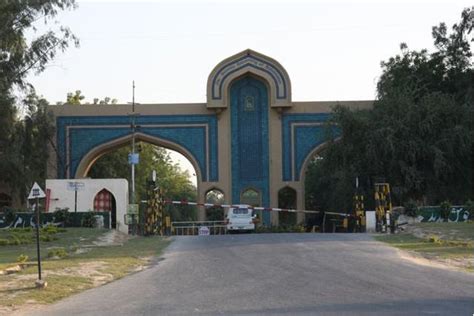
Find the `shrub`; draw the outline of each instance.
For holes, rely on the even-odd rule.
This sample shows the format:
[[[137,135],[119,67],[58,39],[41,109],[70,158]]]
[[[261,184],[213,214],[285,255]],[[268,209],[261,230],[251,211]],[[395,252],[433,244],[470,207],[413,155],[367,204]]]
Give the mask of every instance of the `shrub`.
[[[58,228],[54,226],[48,226],[41,228],[41,233],[50,234],[55,234],[59,232]]]
[[[19,263],[26,263],[24,262],[28,261],[29,257],[27,255],[21,254],[17,257],[16,261]]]
[[[416,217],[418,209],[418,207],[414,200],[411,200],[411,199],[407,202],[406,202],[404,206],[405,210],[405,215],[412,217]]]
[[[69,217],[70,213],[69,212],[69,208],[56,208],[54,212],[54,222],[57,223],[62,223],[63,226],[69,224]]]
[[[432,243],[436,243],[439,244],[441,243],[441,239],[437,236],[435,235],[431,235],[428,237],[428,241]]]
[[[4,246],[9,245],[9,241],[8,239],[0,238],[0,246]]]
[[[474,202],[472,200],[468,200],[465,204],[464,209],[469,212],[469,220],[474,220]]]
[[[451,212],[452,206],[450,202],[446,200],[440,204],[440,215],[442,219],[446,222],[448,221],[449,216]]]
[[[54,257],[56,257],[63,258],[68,256],[67,250],[66,252],[65,248],[55,248],[48,251],[48,256],[49,258]]]
[[[93,227],[95,222],[95,220],[94,216],[95,216],[94,212],[85,212],[81,220],[81,226],[84,227]]]
[[[5,208],[4,211],[4,215],[5,221],[7,225],[13,223],[13,222],[16,218],[16,213],[14,209],[9,208]]]

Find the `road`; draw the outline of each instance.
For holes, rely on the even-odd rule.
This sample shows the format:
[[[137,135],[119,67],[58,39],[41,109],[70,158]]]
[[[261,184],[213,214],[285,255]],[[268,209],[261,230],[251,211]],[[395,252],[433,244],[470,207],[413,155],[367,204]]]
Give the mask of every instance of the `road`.
[[[395,249],[372,240],[370,236],[362,234],[251,234],[243,235],[177,237],[157,264],[148,269],[104,286],[81,293],[38,311],[32,315],[235,315],[471,315],[474,311],[474,274],[417,265],[401,258]]]

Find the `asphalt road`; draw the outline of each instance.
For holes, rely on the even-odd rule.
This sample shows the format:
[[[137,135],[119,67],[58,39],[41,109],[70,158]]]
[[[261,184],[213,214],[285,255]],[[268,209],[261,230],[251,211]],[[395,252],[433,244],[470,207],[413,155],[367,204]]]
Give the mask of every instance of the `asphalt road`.
[[[471,316],[474,312],[474,274],[421,266],[400,258],[397,251],[362,234],[253,234],[197,237],[177,237],[167,250],[158,264],[148,269],[104,286],[81,293],[39,311],[33,315],[267,315],[460,315]]]

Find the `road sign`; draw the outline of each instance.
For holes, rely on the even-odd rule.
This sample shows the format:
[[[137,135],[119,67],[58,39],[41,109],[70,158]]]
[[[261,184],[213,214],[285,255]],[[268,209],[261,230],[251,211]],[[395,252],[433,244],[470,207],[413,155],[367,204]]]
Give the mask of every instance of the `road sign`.
[[[127,210],[127,214],[132,215],[137,215],[139,210],[139,205],[137,204],[129,204]]]
[[[77,181],[72,182],[68,181],[67,184],[67,190],[70,191],[80,191],[84,190],[85,184],[82,182],[75,182]]]
[[[134,165],[139,164],[139,154],[137,153],[130,153],[128,156],[128,162],[129,164],[133,164]]]
[[[29,201],[31,199],[41,198],[45,198],[46,196],[46,195],[39,185],[35,182],[32,188],[28,197]]]
[[[208,227],[206,226],[202,226],[198,228],[200,229],[199,230],[198,232],[199,236],[206,236],[210,235],[210,232]]]

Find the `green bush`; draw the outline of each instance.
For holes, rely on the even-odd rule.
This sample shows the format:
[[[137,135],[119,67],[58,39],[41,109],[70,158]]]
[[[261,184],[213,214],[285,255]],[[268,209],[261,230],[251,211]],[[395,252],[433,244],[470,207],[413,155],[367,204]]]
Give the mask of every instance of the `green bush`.
[[[54,214],[54,222],[57,223],[63,223],[63,225],[65,225],[69,223],[69,217],[70,213],[69,212],[69,208],[65,208],[59,209],[61,208],[56,208],[53,214]]]
[[[4,211],[4,215],[5,221],[7,225],[13,223],[16,217],[16,211],[13,209],[9,208],[5,208]]]
[[[81,220],[81,226],[84,227],[93,227],[95,222],[95,220],[94,216],[95,216],[94,212],[88,212],[84,214]]]
[[[68,256],[68,254],[65,248],[55,248],[48,251],[48,256],[49,258],[56,257],[63,258]]]
[[[405,210],[405,215],[412,217],[416,217],[417,215],[418,207],[415,201],[410,199],[408,202],[406,202],[404,206]]]
[[[55,234],[59,232],[59,229],[57,227],[53,226],[47,226],[42,228],[41,229],[41,233],[48,234]]]
[[[440,205],[440,215],[442,219],[446,222],[448,222],[449,216],[451,212],[452,206],[450,202],[446,200],[447,201],[443,201]]]
[[[8,239],[0,238],[0,246],[4,246],[9,245],[9,241]]]
[[[468,200],[465,204],[464,209],[469,212],[469,220],[474,220],[474,202],[472,200]]]
[[[21,254],[17,257],[17,260],[15,260],[19,263],[26,263],[24,262],[28,261],[29,257],[27,255]]]
[[[428,241],[432,243],[435,243],[440,244],[442,242],[440,238],[438,238],[440,237],[435,235],[431,235],[428,237]]]

